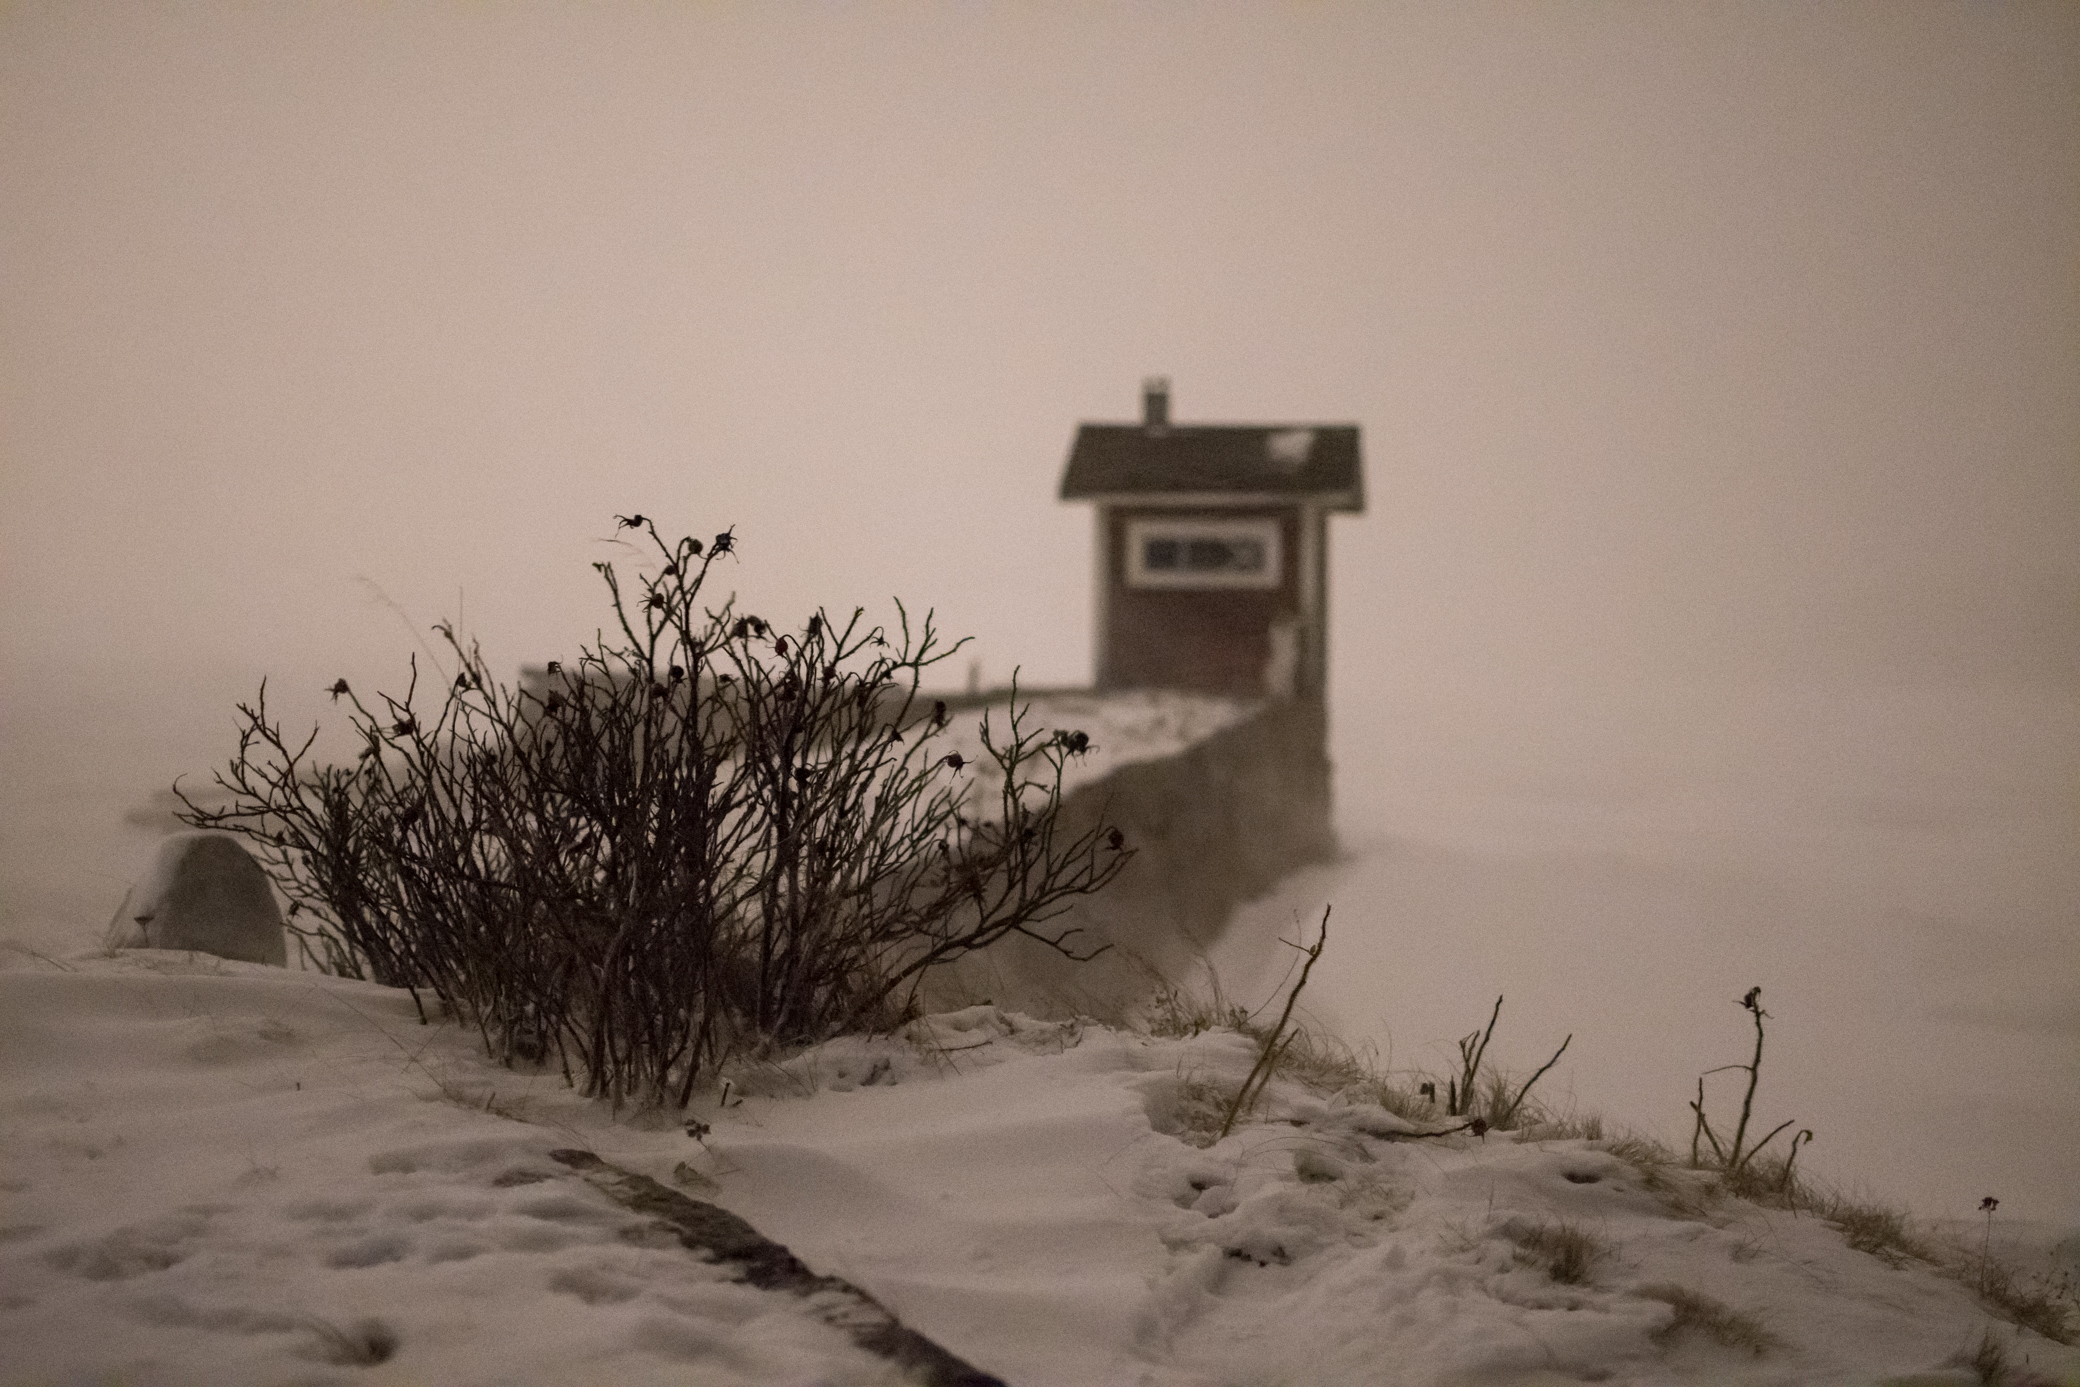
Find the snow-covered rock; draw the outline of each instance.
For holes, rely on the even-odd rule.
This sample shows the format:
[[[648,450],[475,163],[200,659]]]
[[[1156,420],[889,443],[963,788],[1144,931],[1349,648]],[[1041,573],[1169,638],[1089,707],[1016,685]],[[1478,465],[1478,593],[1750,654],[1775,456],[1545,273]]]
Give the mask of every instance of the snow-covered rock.
[[[221,833],[187,832],[171,835],[161,843],[151,868],[126,895],[109,928],[105,943],[109,949],[143,948],[198,951],[231,960],[286,966],[286,943],[283,919],[265,872],[237,840]]]

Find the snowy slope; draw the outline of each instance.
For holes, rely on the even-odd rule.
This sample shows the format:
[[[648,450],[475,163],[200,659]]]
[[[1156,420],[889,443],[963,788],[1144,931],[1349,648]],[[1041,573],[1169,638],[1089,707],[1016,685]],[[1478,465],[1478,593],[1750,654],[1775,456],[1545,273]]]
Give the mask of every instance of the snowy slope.
[[[1412,1138],[1401,1118],[1277,1085],[1261,1120],[1206,1150],[1182,1138],[1205,1126],[1205,1083],[1234,1085],[1252,1060],[1248,1041],[1224,1032],[1177,1040],[1030,1021],[985,1007],[926,1020],[902,1038],[844,1041],[739,1074],[729,1108],[699,1102],[703,1139],[658,1114],[611,1114],[544,1077],[492,1067],[456,1028],[420,1025],[404,993],[302,973],[145,950],[121,957],[12,958],[0,984],[0,1383],[875,1383],[901,1380],[792,1297],[734,1283],[547,1157],[576,1146],[737,1212],[819,1271],[845,1277],[946,1348],[1013,1384],[1849,1383],[1978,1381],[1962,1366],[1990,1325],[2011,1362],[2055,1382],[2080,1381],[2080,1352],[1992,1322],[1956,1281],[1851,1250],[1824,1224],[1739,1204],[1649,1190],[1635,1167],[1584,1142]],[[1564,1223],[1602,1249],[1576,1284],[1556,1280],[1539,1248]],[[1713,1304],[1747,1317],[1764,1350],[1713,1336]]]

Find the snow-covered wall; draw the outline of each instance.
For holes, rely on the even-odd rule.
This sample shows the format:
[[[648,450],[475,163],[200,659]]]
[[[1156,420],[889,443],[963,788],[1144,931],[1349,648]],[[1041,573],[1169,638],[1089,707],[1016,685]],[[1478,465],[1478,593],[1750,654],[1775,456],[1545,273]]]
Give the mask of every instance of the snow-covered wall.
[[[1178,690],[1151,689],[1101,693],[1085,690],[1052,690],[1018,696],[1022,729],[1043,737],[1051,731],[1082,732],[1088,739],[1088,750],[1064,763],[1061,786],[1065,795],[1104,779],[1126,765],[1169,758],[1256,713],[1260,701]],[[998,745],[1009,741],[1010,694],[1000,693],[949,698],[949,723],[933,745],[964,756],[968,813],[987,819],[996,818],[1002,790],[1002,775],[982,746],[981,727],[985,716]],[[1040,779],[1037,762],[1031,774]]]
[[[946,971],[933,988],[937,1002],[986,998],[1032,1012],[1115,1016],[1148,994],[1157,973],[1179,983],[1193,980],[1201,952],[1219,935],[1234,905],[1262,894],[1282,877],[1304,865],[1336,856],[1323,707],[1300,700],[1263,703],[1165,755],[1125,760],[1064,796],[1065,825],[1072,834],[1100,822],[1119,826],[1135,855],[1115,883],[1047,925],[1046,929],[1079,928],[1078,946],[1111,945],[1099,960],[1078,965],[1029,940],[1011,939]],[[1146,694],[1082,695],[1095,704],[1152,697]]]

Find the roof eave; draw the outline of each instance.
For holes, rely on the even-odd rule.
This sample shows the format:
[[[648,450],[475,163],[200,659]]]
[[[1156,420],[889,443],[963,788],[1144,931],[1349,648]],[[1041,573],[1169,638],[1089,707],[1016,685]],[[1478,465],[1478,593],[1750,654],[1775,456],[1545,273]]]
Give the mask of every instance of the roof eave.
[[[1362,491],[1357,489],[1313,492],[1279,491],[1181,491],[1159,490],[1133,491],[1072,491],[1065,487],[1059,498],[1065,501],[1086,501],[1105,506],[1151,506],[1164,509],[1276,507],[1311,505],[1338,512],[1362,513],[1365,507]]]

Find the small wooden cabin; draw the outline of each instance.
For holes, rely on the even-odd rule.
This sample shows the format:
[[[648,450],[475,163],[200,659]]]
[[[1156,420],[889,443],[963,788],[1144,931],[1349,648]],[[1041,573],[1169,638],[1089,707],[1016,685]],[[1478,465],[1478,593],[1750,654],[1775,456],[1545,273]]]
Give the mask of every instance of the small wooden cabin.
[[[1145,381],[1143,418],[1139,424],[1084,423],[1079,427],[1062,481],[1061,498],[1095,502],[1096,682],[1099,689],[1166,688],[1320,701],[1326,690],[1327,515],[1364,509],[1358,426],[1347,424],[1181,425],[1171,423],[1168,379]]]

